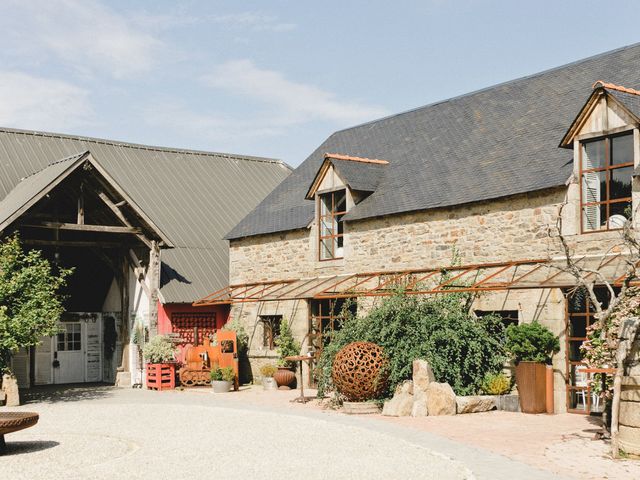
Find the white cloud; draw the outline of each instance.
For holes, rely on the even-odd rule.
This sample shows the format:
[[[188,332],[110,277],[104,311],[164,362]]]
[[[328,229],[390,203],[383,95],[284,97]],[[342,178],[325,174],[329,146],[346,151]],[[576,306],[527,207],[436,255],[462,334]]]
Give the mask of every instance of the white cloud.
[[[236,13],[217,15],[207,15],[195,16],[189,13],[185,13],[184,8],[176,8],[174,12],[161,14],[146,12],[139,14],[134,14],[132,18],[134,22],[144,28],[165,29],[191,27],[195,25],[208,24],[218,25],[230,28],[239,28],[245,30],[272,32],[285,32],[293,30],[297,28],[297,24],[288,22],[282,22],[276,15],[269,15],[253,11],[248,11]]]
[[[298,26],[294,23],[280,22],[277,16],[263,14],[256,12],[242,12],[233,14],[217,15],[206,17],[207,20],[213,23],[229,25],[245,28],[250,28],[259,31],[263,31],[282,32],[295,30]]]
[[[44,130],[61,131],[83,125],[90,121],[93,113],[89,100],[89,93],[83,89],[63,81],[41,78],[18,72],[0,72],[0,125],[21,128]]]
[[[10,0],[3,5],[0,20],[0,29],[4,38],[10,41],[2,47],[6,55],[13,48],[17,56],[27,55],[30,60],[46,61],[48,55],[52,55],[81,71],[101,70],[117,78],[125,77],[148,71],[156,63],[156,58],[161,52],[162,43],[151,34],[142,30],[126,17],[115,12],[95,0]]]
[[[206,85],[245,97],[250,97],[274,107],[276,121],[292,124],[302,123],[313,120],[322,120],[338,122],[344,125],[362,122],[385,115],[387,112],[381,107],[340,100],[332,93],[315,86],[289,80],[280,72],[258,68],[251,60],[234,60],[220,65],[212,72],[202,78]]]

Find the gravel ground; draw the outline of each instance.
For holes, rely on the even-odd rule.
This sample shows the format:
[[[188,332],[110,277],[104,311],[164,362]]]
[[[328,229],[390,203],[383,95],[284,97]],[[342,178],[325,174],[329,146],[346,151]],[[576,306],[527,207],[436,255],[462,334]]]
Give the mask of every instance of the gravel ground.
[[[253,407],[239,408],[230,400],[233,395],[163,393],[123,389],[102,388],[78,394],[40,399],[17,409],[41,413],[38,426],[6,436],[8,453],[0,459],[0,478],[22,479],[207,478],[245,479],[249,478],[308,479],[342,478],[347,479],[458,479],[475,478],[470,470],[462,464],[419,444],[354,424],[334,421],[334,416],[317,412],[309,416]]]

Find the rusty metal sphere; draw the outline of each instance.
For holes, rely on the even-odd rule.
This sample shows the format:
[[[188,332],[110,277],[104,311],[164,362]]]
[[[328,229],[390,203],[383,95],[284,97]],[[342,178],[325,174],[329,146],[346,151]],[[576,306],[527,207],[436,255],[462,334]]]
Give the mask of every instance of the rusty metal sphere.
[[[345,346],[337,353],[333,363],[332,374],[333,383],[337,391],[349,401],[363,401],[378,398],[385,388],[387,379],[386,360],[382,347],[370,342],[354,342]]]

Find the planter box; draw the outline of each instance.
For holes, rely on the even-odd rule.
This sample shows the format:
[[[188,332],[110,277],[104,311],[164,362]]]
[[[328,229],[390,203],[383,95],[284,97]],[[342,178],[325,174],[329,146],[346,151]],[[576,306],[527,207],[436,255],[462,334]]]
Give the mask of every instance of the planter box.
[[[364,401],[366,402],[343,402],[343,409],[344,413],[349,414],[378,414],[381,412],[381,408],[379,404],[372,402]]]
[[[523,361],[516,366],[516,382],[520,398],[520,405],[523,413],[544,413],[547,411],[546,398],[546,365],[543,363]]]
[[[175,371],[176,363],[164,363],[162,364],[147,364],[146,369],[146,384],[148,389],[154,389],[159,391],[164,390],[175,389]]]

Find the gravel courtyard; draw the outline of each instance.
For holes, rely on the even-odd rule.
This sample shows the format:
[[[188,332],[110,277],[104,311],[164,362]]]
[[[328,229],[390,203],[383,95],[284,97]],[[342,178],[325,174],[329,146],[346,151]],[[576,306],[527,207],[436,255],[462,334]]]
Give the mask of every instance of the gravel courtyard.
[[[323,408],[316,402],[304,405],[289,402],[299,392],[264,392],[261,387],[242,387],[241,392],[215,395],[208,388],[163,392],[105,387],[43,388],[27,397],[27,404],[12,410],[34,411],[40,413],[40,422],[33,428],[6,436],[8,453],[0,458],[0,478],[23,479],[69,478],[74,479],[154,478],[305,479],[345,478],[356,479],[505,479],[552,480],[572,471],[567,469],[557,470],[556,466],[582,452],[575,460],[589,465],[592,476],[581,474],[578,478],[636,478],[635,465],[628,462],[612,464],[593,448],[604,448],[584,439],[558,443],[557,434],[545,433],[551,424],[566,422],[558,431],[576,433],[575,416],[526,416],[494,414],[416,419],[395,419],[377,416],[350,416]],[[554,464],[553,454],[565,459]],[[586,441],[575,448],[575,441]]]
[[[384,479],[397,478],[456,479],[473,478],[468,469],[461,464],[420,446],[378,433],[320,418],[312,418],[256,409],[233,408],[230,402],[208,392],[197,394],[172,392],[162,393],[105,387],[57,399],[32,402],[18,409],[40,412],[40,422],[36,427],[6,436],[8,453],[0,459],[0,478],[33,479],[194,478],[250,479],[254,478],[307,479],[342,478]]]

